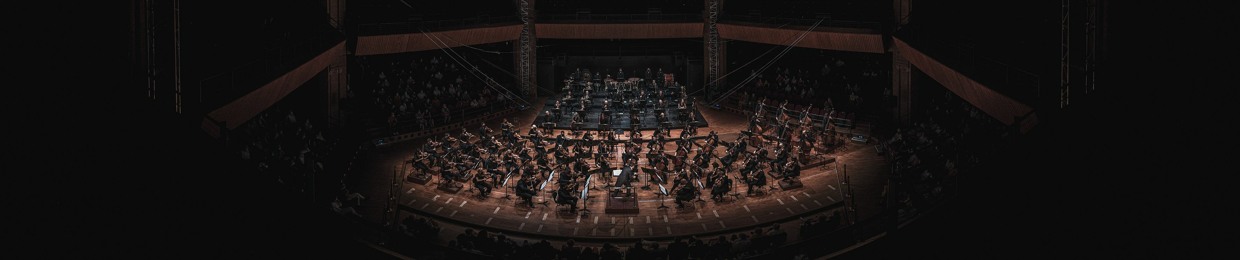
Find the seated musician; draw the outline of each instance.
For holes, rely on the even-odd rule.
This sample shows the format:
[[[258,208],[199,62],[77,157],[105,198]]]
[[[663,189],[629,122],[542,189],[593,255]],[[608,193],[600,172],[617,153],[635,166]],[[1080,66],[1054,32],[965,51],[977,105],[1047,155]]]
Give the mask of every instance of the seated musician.
[[[611,150],[614,150],[616,142],[617,142],[616,135],[614,131],[605,131],[607,143],[606,144],[607,148]]]
[[[793,182],[794,178],[799,177],[800,171],[800,164],[794,160],[790,161],[785,165],[782,177],[782,181],[789,182]]]
[[[577,202],[579,198],[575,195],[577,192],[576,183],[568,183],[566,184],[561,184],[557,190],[554,200],[559,205],[570,205],[570,212],[577,212]]]
[[[567,139],[564,133],[564,131],[560,131],[555,140],[555,144],[558,146],[566,145]]]
[[[483,197],[487,196],[491,191],[493,186],[488,180],[488,178],[484,178],[480,176],[473,179],[473,183],[475,188],[479,190],[478,196]]]
[[[754,187],[756,186],[760,188],[766,185],[766,174],[761,172],[757,172],[749,176],[747,180],[747,184],[748,186],[747,191],[747,195],[752,195],[752,193],[755,189]]]
[[[748,172],[752,172],[758,169],[759,164],[758,159],[753,158],[749,158],[751,159],[746,160],[745,164],[742,168],[742,171]]]
[[[522,199],[528,207],[533,208],[534,206],[532,199],[537,194],[533,187],[533,178],[524,178],[517,183],[516,190],[518,197]]]
[[[598,122],[601,128],[602,127],[606,125],[609,125],[610,121],[610,116],[606,115],[608,114],[604,112],[605,113],[600,113],[598,117]]]
[[[776,152],[777,154],[775,159],[771,161],[771,169],[780,169],[788,161],[788,157],[789,153],[787,148],[781,144],[778,147]]]
[[[545,111],[543,117],[542,115],[543,123],[545,124],[549,123],[553,125],[555,125],[558,120],[557,116],[549,111]]]
[[[541,131],[539,130],[537,125],[531,125],[531,127],[528,133],[529,137],[534,143],[536,145],[540,145],[542,142],[541,135]]]
[[[580,124],[582,124],[583,123],[581,115],[577,112],[574,112],[571,121],[572,130],[575,132],[579,130]]]
[[[429,172],[430,170],[429,166],[424,162],[429,158],[429,154],[425,152],[419,152],[418,156],[412,160],[413,167],[419,170],[419,173],[423,174]]]
[[[677,208],[684,208],[684,202],[689,201],[696,197],[698,192],[696,187],[688,183],[688,179],[682,179],[681,182],[676,183],[683,185],[676,193],[676,197],[675,202],[677,204]]]
[[[503,118],[503,119],[501,123],[501,131],[506,130],[510,130],[515,126],[510,122],[509,122],[507,118]]]
[[[453,162],[450,161],[446,163],[447,168],[443,168],[439,171],[441,176],[441,180],[443,184],[452,184],[459,175],[459,170],[455,169],[463,163]]]
[[[575,171],[575,169],[571,171],[562,172],[564,173],[560,174],[558,179],[556,180],[557,184],[563,185],[570,182],[574,182],[576,178],[576,176],[579,172]]]
[[[722,201],[724,195],[731,191],[732,180],[725,175],[720,175],[718,182],[711,192],[712,198],[714,200],[717,202]]]

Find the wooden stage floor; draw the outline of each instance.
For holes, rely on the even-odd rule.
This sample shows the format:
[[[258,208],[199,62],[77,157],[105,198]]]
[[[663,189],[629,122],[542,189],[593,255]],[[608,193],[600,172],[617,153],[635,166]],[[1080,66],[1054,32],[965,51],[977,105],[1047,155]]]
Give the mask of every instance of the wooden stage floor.
[[[356,161],[354,173],[362,175],[362,185],[356,188],[368,198],[358,209],[367,220],[381,224],[386,198],[391,187],[398,188],[399,207],[403,216],[410,214],[428,217],[457,228],[481,228],[502,232],[510,237],[547,238],[572,238],[579,242],[643,239],[657,240],[685,236],[705,236],[752,230],[778,223],[791,235],[795,235],[799,218],[833,210],[843,206],[845,198],[840,180],[842,165],[846,165],[860,218],[878,213],[882,193],[890,167],[885,158],[877,155],[872,141],[866,144],[850,142],[844,148],[823,156],[835,158],[834,162],[803,169],[800,179],[805,186],[789,190],[769,189],[777,180],[768,176],[768,193],[746,197],[746,185],[736,180],[738,173],[734,170],[728,174],[734,181],[738,197],[726,196],[723,202],[711,201],[708,190],[702,190],[701,202],[686,203],[686,208],[677,209],[672,196],[658,196],[658,185],[650,182],[651,190],[640,189],[644,182],[633,182],[638,202],[638,214],[605,214],[606,194],[601,180],[589,185],[598,189],[589,191],[589,199],[580,203],[577,214],[560,213],[548,192],[555,190],[552,183],[535,200],[535,208],[523,206],[514,193],[509,200],[502,197],[512,189],[494,189],[487,198],[478,198],[467,182],[462,190],[454,194],[437,189],[437,179],[424,185],[405,181],[402,173],[399,186],[393,186],[393,174],[423,141],[415,140],[385,148],[363,152]],[[702,136],[713,130],[721,135],[720,140],[731,141],[747,124],[743,116],[707,107],[698,107],[711,127],[700,128],[698,132]],[[535,107],[517,113],[509,119],[519,127],[518,133],[526,132],[540,108]],[[613,166],[617,164],[622,146],[617,146]],[[667,143],[665,152],[672,153],[676,145]],[[449,240],[457,233],[445,232],[440,234]],[[725,148],[721,146],[713,153],[723,156]],[[499,119],[487,125],[497,130]],[[863,126],[854,131],[868,135]],[[645,156],[640,156],[639,164],[645,166]],[[679,136],[679,129],[672,131],[672,136]],[[581,208],[589,209],[588,214],[582,214]],[[639,180],[644,180],[646,174],[639,174]],[[548,205],[537,204],[546,199]],[[643,131],[647,137],[652,131]]]

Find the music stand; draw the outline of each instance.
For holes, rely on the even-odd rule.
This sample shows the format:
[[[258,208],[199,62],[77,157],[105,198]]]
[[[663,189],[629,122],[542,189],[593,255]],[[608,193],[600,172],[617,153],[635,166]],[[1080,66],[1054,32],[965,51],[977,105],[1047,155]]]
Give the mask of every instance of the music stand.
[[[700,177],[699,179],[695,179],[695,182],[699,188],[697,194],[698,192],[697,197],[694,202],[705,202],[701,197],[702,194],[705,189],[704,186],[700,180]]]
[[[588,192],[592,181],[594,175],[590,175],[586,180],[585,184],[587,188],[582,190],[580,197],[580,201],[582,202],[582,206],[580,211],[583,211],[582,216],[587,216],[590,211],[586,205],[589,197]]]
[[[507,175],[501,185],[501,187],[505,187],[509,186],[507,184],[510,179],[514,174],[513,175],[514,170],[509,170],[509,172],[505,175]],[[510,194],[516,191],[511,191],[507,192],[506,192],[502,198],[506,200],[511,200]],[[510,189],[514,189],[516,188],[512,188]]]
[[[644,183],[642,187],[639,187],[643,190],[650,190],[649,181],[650,177],[651,179],[652,174],[648,172],[645,173],[646,176],[645,180],[642,182]],[[638,167],[636,168],[640,169],[640,167]],[[641,171],[645,172],[645,170],[643,170]]]
[[[662,184],[658,184],[658,185],[660,189],[660,193],[658,193],[659,197],[660,205],[656,208],[659,209],[664,209],[669,208],[665,205],[664,200],[664,196],[668,195],[667,194],[667,190],[665,188]]]
[[[540,185],[538,189],[539,197],[541,198],[541,202],[537,203],[543,205],[544,207],[548,207],[549,202],[545,200],[545,192],[543,192],[545,187],[549,182],[549,181],[553,179],[556,173],[555,171],[552,171],[547,179],[541,184]]]

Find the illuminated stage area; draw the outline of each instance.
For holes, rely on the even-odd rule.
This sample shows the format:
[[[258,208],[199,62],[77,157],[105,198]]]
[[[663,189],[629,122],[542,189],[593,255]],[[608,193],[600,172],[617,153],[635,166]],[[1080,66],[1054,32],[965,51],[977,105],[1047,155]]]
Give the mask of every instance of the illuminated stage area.
[[[455,166],[430,164],[431,158],[417,155],[428,147],[426,139],[397,144],[359,159],[366,171],[376,176],[391,176],[377,182],[399,180],[393,199],[400,211],[387,219],[373,220],[410,223],[432,219],[443,241],[451,241],[455,235],[468,229],[502,233],[510,239],[547,239],[557,247],[571,239],[578,246],[601,246],[605,243],[630,245],[637,239],[667,244],[678,238],[727,236],[752,233],[758,230],[783,234],[779,241],[791,241],[811,234],[801,234],[805,220],[812,219],[835,228],[857,220],[856,208],[849,209],[855,193],[876,194],[881,192],[881,186],[866,185],[858,188],[854,183],[881,183],[890,170],[882,156],[875,152],[875,143],[849,141],[831,148],[824,144],[801,155],[789,155],[789,163],[799,157],[800,174],[786,182],[781,180],[781,173],[790,170],[780,163],[773,169],[771,161],[780,160],[774,130],[759,138],[747,131],[747,118],[707,107],[698,107],[711,126],[698,129],[698,135],[685,135],[682,142],[680,129],[672,130],[663,143],[656,145],[652,130],[642,131],[642,137],[633,140],[629,135],[616,136],[614,148],[608,148],[605,141],[582,158],[589,172],[565,181],[561,176],[570,170],[556,166],[557,158],[549,151],[544,169],[535,156],[529,159],[536,170],[528,176],[531,185],[518,188],[522,174],[510,172],[501,164],[493,174],[472,165],[463,168],[466,176],[447,183],[440,174],[419,175],[425,169],[434,174]],[[512,118],[487,122],[487,128],[500,129],[503,120],[523,127],[513,127],[522,137],[512,149],[532,150],[537,146],[524,135],[531,129],[526,122],[536,121],[536,107]],[[675,169],[678,146],[684,146],[685,169],[696,167],[693,159],[708,158],[707,168],[700,174],[686,169],[686,188],[674,181],[678,172],[654,170],[660,166]],[[622,165],[630,139],[643,150],[636,157],[631,177]],[[586,144],[580,135],[573,135],[566,130],[553,130],[557,135],[563,133],[566,148]],[[751,157],[754,161],[748,181],[762,174],[765,184],[750,186],[741,176]],[[717,168],[730,182],[706,178]],[[709,150],[710,132],[716,133],[720,144]],[[542,146],[553,150],[557,139],[546,137]],[[737,152],[734,159],[727,154],[744,141],[744,152]],[[869,133],[868,124],[850,129],[855,133]],[[866,203],[866,215],[876,214],[875,203]],[[533,190],[527,203],[521,196],[525,189]],[[490,180],[498,184],[476,185],[478,179]],[[558,198],[569,194],[577,201],[569,202]],[[602,160],[610,164],[610,169],[600,169]],[[483,138],[475,135],[467,138],[477,143]],[[603,158],[599,154],[609,149],[611,154]],[[732,162],[730,167],[721,166],[727,161]],[[475,165],[486,165],[485,159]],[[560,189],[573,189],[561,194]],[[452,133],[454,139],[463,135]],[[621,184],[629,177],[628,185]]]
[[[543,110],[536,122],[545,129],[617,130],[653,130],[657,128],[678,129],[688,126],[703,127],[708,125],[694,105],[695,100],[686,93],[685,87],[678,83],[671,74],[656,76],[662,69],[657,72],[646,71],[639,77],[623,78],[623,73],[614,78],[609,75],[601,75],[597,72],[591,73],[589,69],[572,73],[570,78],[565,80],[560,94],[546,101]]]

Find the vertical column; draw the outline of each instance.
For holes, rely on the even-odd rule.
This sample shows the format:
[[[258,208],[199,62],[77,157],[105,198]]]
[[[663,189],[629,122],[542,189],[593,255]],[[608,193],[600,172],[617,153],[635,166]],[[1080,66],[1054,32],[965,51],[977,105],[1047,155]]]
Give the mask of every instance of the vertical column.
[[[911,5],[911,0],[893,0],[893,9],[895,21],[895,28],[900,28],[907,24],[909,20],[909,16]]]
[[[339,102],[342,97],[346,96],[348,78],[347,77],[347,64],[344,57],[342,56],[326,69],[328,74],[326,93],[326,112],[329,129],[335,128],[341,122],[340,115]]]
[[[175,113],[182,114],[182,89],[181,56],[181,0],[174,0],[173,3],[173,57],[173,69],[174,95]]]
[[[142,11],[146,14],[142,16],[143,32],[145,37],[144,46],[145,55],[143,55],[145,66],[146,64],[145,73],[146,85],[148,97],[153,100],[157,100],[156,91],[155,92],[156,80],[155,75],[156,69],[154,55],[155,57],[155,32],[156,24],[151,20],[155,18],[154,4],[154,0],[143,0]]]
[[[517,50],[519,56],[517,61],[518,71],[520,78],[521,89],[522,95],[532,99],[537,97],[536,83],[534,81],[535,71],[534,62],[536,55],[535,19],[534,0],[517,0],[519,14],[523,24],[518,41]]]
[[[722,0],[705,0],[704,20],[704,51],[706,76],[704,80],[708,99],[714,99],[721,94],[717,86],[721,84],[718,80],[721,75],[720,73],[721,69],[720,42],[717,27],[718,17]]]
[[[894,116],[900,125],[906,125],[911,122],[912,104],[911,65],[897,50],[892,53],[892,93],[898,106],[894,110]]]
[[[1098,12],[1098,0],[1086,0],[1086,6],[1085,38],[1085,47],[1084,76],[1083,89],[1087,95],[1095,91],[1095,82],[1096,68],[1098,60],[1097,53],[1098,29],[1099,25]]]
[[[326,0],[325,4],[329,18],[329,23],[334,27],[338,29],[343,29],[344,24],[345,12],[345,0]]]
[[[1069,105],[1070,97],[1070,77],[1069,79],[1070,69],[1069,48],[1070,44],[1069,25],[1070,15],[1069,0],[1061,0],[1061,24],[1061,43],[1060,50],[1061,54],[1060,61],[1060,91],[1059,106],[1061,109]]]

